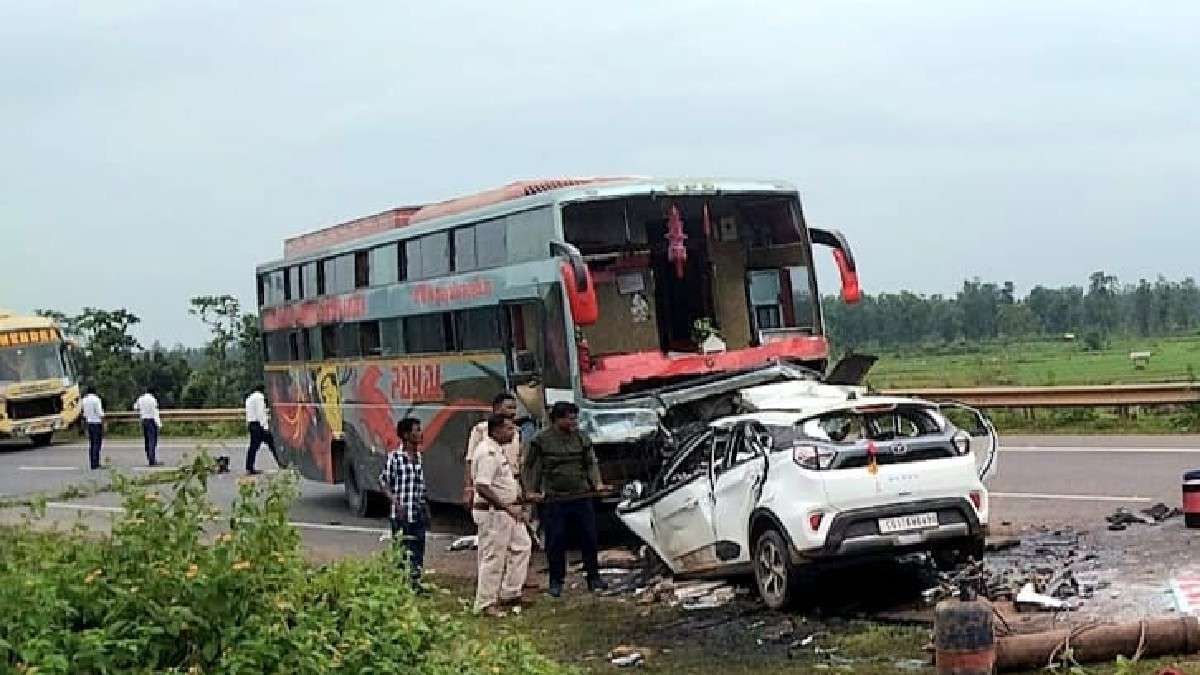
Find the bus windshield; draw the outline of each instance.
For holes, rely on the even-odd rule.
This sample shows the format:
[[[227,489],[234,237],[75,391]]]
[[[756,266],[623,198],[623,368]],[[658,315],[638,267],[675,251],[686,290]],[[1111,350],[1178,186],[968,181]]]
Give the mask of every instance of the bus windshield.
[[[752,355],[810,360],[823,357],[824,344],[809,242],[796,196],[776,193],[724,194],[705,196],[637,196],[567,204],[563,210],[564,235],[583,255],[595,283],[599,321],[580,330],[587,343],[589,361],[582,364],[585,389],[598,396],[635,390],[632,381],[614,374],[624,366],[638,370],[633,379],[653,379],[662,369],[683,377],[751,365]],[[695,371],[681,372],[678,358],[705,352],[742,355]],[[659,355],[677,362],[656,370],[652,360]]]
[[[18,347],[0,347],[0,384],[63,378],[65,374],[60,347],[60,342],[27,345]]]

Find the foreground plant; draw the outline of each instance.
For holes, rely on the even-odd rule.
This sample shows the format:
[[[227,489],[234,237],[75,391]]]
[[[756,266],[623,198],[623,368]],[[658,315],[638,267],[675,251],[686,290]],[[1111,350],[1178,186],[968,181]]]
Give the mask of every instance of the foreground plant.
[[[315,568],[303,561],[298,532],[287,523],[287,508],[296,494],[296,477],[286,472],[270,482],[243,480],[231,512],[222,519],[207,498],[207,484],[216,469],[211,459],[204,454],[183,470],[173,490],[155,491],[115,477],[126,508],[107,538],[37,533],[27,528],[0,531],[0,671],[53,673],[174,672],[236,673],[287,672],[556,673],[562,669],[538,655],[521,639],[502,636],[483,645],[468,638],[465,615],[438,612],[411,592],[399,562],[392,553]]]

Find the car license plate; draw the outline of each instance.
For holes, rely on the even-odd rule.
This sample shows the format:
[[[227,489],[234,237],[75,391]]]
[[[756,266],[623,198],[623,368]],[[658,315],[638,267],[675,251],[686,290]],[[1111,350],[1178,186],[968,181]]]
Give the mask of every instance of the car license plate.
[[[930,528],[939,526],[937,513],[923,513],[889,518],[878,519],[878,526],[881,533],[886,534],[911,530]]]

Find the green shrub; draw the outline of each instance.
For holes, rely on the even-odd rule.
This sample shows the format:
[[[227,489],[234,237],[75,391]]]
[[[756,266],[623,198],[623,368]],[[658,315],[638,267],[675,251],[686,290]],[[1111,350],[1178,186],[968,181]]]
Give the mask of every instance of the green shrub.
[[[412,591],[395,552],[313,568],[303,560],[298,533],[287,522],[287,509],[297,490],[294,474],[288,472],[267,483],[243,479],[231,512],[221,517],[207,500],[206,489],[214,464],[206,455],[195,460],[168,496],[115,477],[126,508],[108,537],[40,533],[24,528],[0,531],[0,672],[77,673],[152,672],[239,673],[411,672],[416,673],[558,673],[562,668],[535,653],[523,639],[500,636],[484,645],[470,638],[469,616],[439,611]]]

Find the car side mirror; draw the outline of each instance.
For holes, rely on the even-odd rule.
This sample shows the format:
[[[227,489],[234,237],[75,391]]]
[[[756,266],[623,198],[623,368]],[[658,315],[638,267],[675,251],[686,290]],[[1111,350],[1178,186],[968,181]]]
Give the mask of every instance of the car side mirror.
[[[622,488],[621,493],[622,499],[628,501],[638,501],[645,495],[645,483],[635,480],[625,484]]]

